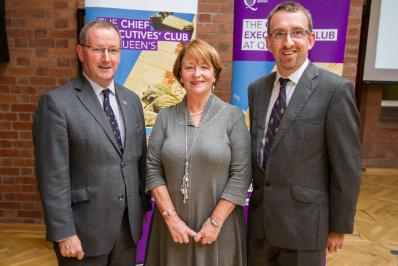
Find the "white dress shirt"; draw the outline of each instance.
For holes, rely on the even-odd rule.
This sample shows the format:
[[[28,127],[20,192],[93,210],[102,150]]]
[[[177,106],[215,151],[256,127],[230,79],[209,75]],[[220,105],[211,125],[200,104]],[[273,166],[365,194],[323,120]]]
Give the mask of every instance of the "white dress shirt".
[[[296,86],[309,63],[309,59],[305,59],[307,60],[293,73],[287,77],[282,77],[279,72],[276,73],[276,77],[271,95],[266,117],[265,122],[265,128],[262,140],[260,147],[259,162],[262,166],[263,158],[263,153],[265,142],[266,133],[270,116],[274,105],[279,95],[280,90],[280,86],[279,79],[281,78],[287,78],[290,80],[286,86],[286,108],[287,107],[296,87]]]

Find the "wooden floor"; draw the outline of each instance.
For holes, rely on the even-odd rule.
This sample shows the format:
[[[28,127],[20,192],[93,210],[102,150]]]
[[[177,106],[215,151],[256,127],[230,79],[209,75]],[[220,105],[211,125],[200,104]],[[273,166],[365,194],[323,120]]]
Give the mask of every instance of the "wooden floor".
[[[398,254],[393,256],[394,251],[398,252],[398,169],[393,170],[381,169],[367,169],[364,173],[360,196],[357,207],[357,212],[355,220],[355,230],[354,234],[346,237],[344,249],[336,254],[328,255],[327,260],[327,266],[398,266]],[[44,229],[43,225],[33,224],[0,224],[0,266],[45,266],[56,265],[56,261],[50,244],[44,241]]]
[[[398,254],[394,255],[392,253],[398,252],[398,169],[393,170],[379,169],[367,169],[364,173],[362,183],[361,190],[356,213],[354,234],[346,237],[344,249],[339,252],[335,255],[329,255],[327,259],[328,266],[349,266],[353,265],[370,266],[398,266]]]

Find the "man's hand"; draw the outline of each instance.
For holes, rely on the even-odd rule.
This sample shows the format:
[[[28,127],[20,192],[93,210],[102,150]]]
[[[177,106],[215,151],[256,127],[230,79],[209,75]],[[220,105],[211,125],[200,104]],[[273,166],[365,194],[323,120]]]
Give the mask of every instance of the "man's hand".
[[[74,235],[64,240],[62,240],[58,243],[59,245],[61,255],[65,257],[75,257],[79,260],[82,260],[84,257],[84,253],[82,247],[81,242],[78,236]]]
[[[328,236],[327,251],[330,253],[337,252],[338,250],[343,248],[344,236],[344,234],[341,234],[330,232]]]

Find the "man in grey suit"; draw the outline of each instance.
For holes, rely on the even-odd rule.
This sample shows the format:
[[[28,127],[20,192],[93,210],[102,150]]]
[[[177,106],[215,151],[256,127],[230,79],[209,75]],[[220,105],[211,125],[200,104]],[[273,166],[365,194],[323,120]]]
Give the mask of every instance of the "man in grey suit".
[[[121,38],[117,28],[110,23],[101,21],[88,23],[81,31],[77,48],[77,54],[84,70],[77,78],[66,85],[45,93],[41,98],[37,108],[33,126],[33,136],[35,152],[37,178],[44,211],[44,217],[47,229],[47,240],[53,242],[59,265],[135,265],[136,244],[141,234],[144,212],[151,209],[150,198],[144,193],[145,183],[144,172],[146,157],[146,135],[142,107],[138,96],[126,88],[115,83],[113,79],[120,61]]]
[[[268,17],[268,34],[266,42],[276,61],[277,71],[263,77],[250,84],[249,91],[250,125],[252,149],[253,190],[249,205],[248,226],[248,266],[265,265],[300,265],[304,266],[325,265],[325,251],[333,252],[343,247],[344,234],[353,232],[353,221],[360,184],[361,170],[361,157],[359,137],[359,116],[355,103],[353,83],[317,67],[308,60],[308,52],[315,44],[315,35],[312,31],[312,22],[310,13],[301,5],[295,2],[286,2],[280,4],[273,9]]]

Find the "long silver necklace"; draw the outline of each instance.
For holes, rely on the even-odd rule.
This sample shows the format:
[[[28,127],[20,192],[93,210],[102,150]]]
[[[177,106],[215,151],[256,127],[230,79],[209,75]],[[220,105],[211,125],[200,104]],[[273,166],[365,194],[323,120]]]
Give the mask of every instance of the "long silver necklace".
[[[199,125],[199,129],[196,132],[194,136],[190,147],[188,151],[188,138],[187,134],[188,126],[188,106],[186,107],[185,122],[185,156],[184,171],[184,175],[182,179],[182,182],[180,190],[183,196],[183,203],[186,204],[189,198],[189,183],[190,179],[189,172],[189,159],[191,155],[193,146],[196,139],[199,134],[199,133],[208,117],[211,112],[213,105],[214,101],[214,97],[213,96],[212,101],[209,110],[203,118]]]

